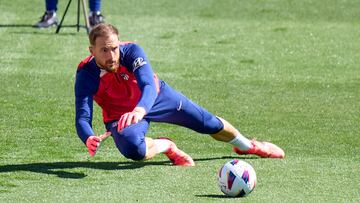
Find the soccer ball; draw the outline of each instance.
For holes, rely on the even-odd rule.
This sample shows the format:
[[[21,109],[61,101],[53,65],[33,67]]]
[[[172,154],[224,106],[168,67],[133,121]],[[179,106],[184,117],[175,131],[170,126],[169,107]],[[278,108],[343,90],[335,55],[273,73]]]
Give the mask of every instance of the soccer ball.
[[[244,197],[252,192],[256,185],[256,175],[255,171],[252,166],[248,163],[240,160],[235,159],[224,164],[219,171],[218,176],[218,183],[221,190],[225,195],[233,197]]]

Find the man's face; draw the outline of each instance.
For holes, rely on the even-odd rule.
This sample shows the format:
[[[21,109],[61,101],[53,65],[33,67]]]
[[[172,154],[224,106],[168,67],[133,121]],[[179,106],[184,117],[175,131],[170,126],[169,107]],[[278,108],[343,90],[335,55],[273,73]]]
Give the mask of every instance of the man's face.
[[[117,69],[119,65],[119,43],[118,36],[115,34],[111,34],[111,35],[103,37],[98,37],[95,42],[95,45],[90,45],[89,49],[91,53],[95,58],[96,62],[100,67],[101,68],[106,70],[110,72],[115,72]]]

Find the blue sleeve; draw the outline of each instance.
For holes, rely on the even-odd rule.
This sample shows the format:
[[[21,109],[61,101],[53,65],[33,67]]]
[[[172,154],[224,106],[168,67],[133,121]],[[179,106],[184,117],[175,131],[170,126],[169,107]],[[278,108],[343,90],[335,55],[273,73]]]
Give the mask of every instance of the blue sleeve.
[[[150,64],[144,52],[141,47],[135,44],[131,44],[124,58],[127,67],[131,67],[132,72],[133,71],[138,83],[140,89],[142,93],[141,97],[136,107],[143,107],[147,113],[149,111],[155,102],[157,95],[156,85],[154,78],[154,74]]]
[[[75,87],[75,105],[76,113],[75,124],[78,136],[82,141],[85,145],[87,139],[94,134],[92,127],[93,105],[93,94],[95,85],[86,75],[88,74],[84,71],[78,71],[76,76]]]

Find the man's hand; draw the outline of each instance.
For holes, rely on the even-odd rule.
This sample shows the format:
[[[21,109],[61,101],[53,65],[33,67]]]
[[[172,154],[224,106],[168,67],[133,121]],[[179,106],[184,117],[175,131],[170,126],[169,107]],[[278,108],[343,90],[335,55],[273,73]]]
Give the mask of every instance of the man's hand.
[[[97,148],[100,146],[101,139],[99,137],[95,136],[90,136],[86,141],[86,145],[88,149],[88,151],[90,155],[90,156],[94,157],[96,153]]]
[[[118,124],[117,129],[119,133],[123,128],[130,126],[132,124],[138,123],[141,119],[142,120],[146,113],[145,109],[142,107],[135,107],[133,111],[131,112],[126,113],[122,115],[118,122]]]
[[[112,133],[107,131],[101,135],[97,136],[91,136],[87,139],[86,143],[87,149],[88,147],[88,151],[90,155],[90,156],[94,157],[98,148],[100,145],[101,141],[102,141],[108,138],[111,134]]]

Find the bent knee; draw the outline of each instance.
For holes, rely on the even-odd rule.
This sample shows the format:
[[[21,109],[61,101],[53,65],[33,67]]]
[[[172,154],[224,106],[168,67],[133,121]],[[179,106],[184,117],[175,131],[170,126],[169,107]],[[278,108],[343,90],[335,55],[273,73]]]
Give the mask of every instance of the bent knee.
[[[139,161],[144,159],[146,154],[146,147],[141,145],[137,145],[129,144],[125,147],[125,149],[120,151],[126,158],[131,159],[135,161]]]

